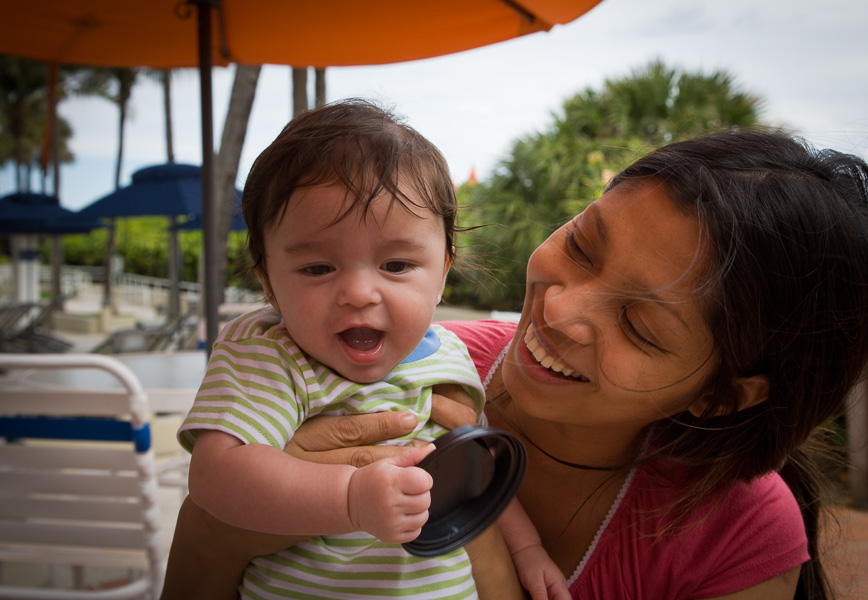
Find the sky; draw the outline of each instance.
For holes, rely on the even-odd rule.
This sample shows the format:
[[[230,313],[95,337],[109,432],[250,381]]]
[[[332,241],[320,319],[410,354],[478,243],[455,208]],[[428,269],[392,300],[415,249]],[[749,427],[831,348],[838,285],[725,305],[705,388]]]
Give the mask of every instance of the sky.
[[[660,58],[667,66],[708,74],[722,69],[732,76],[741,90],[761,98],[761,118],[767,123],[786,126],[814,144],[868,157],[868,2],[858,0],[606,0],[573,23],[495,45],[443,57],[382,66],[328,68],[326,74],[327,101],[363,96],[390,107],[441,149],[457,182],[466,181],[473,168],[478,179],[487,179],[518,138],[547,128],[565,100],[589,87],[600,90],[606,78],[622,78]],[[75,211],[113,191],[117,143],[118,114],[114,104],[93,98],[65,100],[58,110],[72,124],[74,135],[70,142],[76,161],[61,168],[60,204]],[[145,79],[134,88],[125,136],[121,183],[127,185],[134,170],[166,161],[162,91],[157,82]],[[254,158],[273,140],[291,116],[290,67],[266,65],[261,73],[237,179],[241,188]],[[182,69],[173,80],[173,128],[176,162],[202,164],[198,73]],[[232,68],[215,68],[213,79],[215,143],[219,143],[233,76]],[[15,191],[11,168],[0,169],[0,196]],[[42,191],[38,181],[32,191]]]

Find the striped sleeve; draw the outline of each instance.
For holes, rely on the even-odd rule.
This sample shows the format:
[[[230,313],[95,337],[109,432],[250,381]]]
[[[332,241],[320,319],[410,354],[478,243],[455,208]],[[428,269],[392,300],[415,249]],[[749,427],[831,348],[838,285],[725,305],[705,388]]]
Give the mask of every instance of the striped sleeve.
[[[299,348],[293,344],[285,344],[273,311],[266,309],[240,317],[225,327],[214,347],[205,376],[193,406],[178,433],[178,440],[186,450],[191,451],[199,431],[203,429],[223,431],[239,439],[244,443],[258,443],[283,448],[305,417],[303,402],[312,372]]]

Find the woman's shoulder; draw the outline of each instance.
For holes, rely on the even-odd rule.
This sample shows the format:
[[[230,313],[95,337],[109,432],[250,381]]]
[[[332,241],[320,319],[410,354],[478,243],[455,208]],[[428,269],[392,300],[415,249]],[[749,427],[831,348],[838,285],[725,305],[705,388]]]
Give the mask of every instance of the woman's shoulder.
[[[804,524],[797,504],[790,490],[777,473],[734,485],[731,489],[710,495],[684,518],[676,519],[673,513],[682,488],[660,479],[652,469],[640,468],[593,557],[576,583],[582,590],[595,589],[611,574],[612,569],[626,569],[639,595],[673,598],[717,597],[745,589],[796,567],[809,559]]]
[[[440,325],[456,334],[466,346],[481,378],[485,379],[494,362],[511,340],[515,332],[516,323],[512,322],[493,320],[472,320],[468,321],[449,321],[439,322]]]

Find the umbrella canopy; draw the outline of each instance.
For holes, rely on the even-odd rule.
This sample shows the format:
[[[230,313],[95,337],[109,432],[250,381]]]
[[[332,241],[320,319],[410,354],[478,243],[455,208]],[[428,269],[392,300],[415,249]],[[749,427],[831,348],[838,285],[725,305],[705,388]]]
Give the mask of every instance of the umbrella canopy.
[[[449,54],[549,29],[554,25],[571,22],[601,2],[597,0],[444,0],[417,2],[402,0],[327,0],[316,2],[277,0],[218,0],[212,25],[213,63],[280,64],[321,67],[393,63]],[[100,0],[31,0],[9,3],[0,22],[0,53],[68,64],[119,66],[146,66],[158,68],[189,67],[198,66],[196,1],[162,0],[132,1]]]
[[[0,234],[11,235],[11,246],[15,276],[15,286],[14,297],[20,302],[38,302],[40,297],[39,282],[39,262],[37,234],[49,234],[55,236],[55,246],[52,264],[52,287],[57,301],[62,298],[61,268],[62,254],[59,237],[64,234],[84,233],[103,226],[98,219],[83,216],[60,206],[59,199],[55,196],[37,193],[15,193],[0,198]]]
[[[243,217],[241,203],[242,192],[236,188],[236,192],[234,201],[230,226],[230,231],[246,231],[247,227]],[[203,223],[201,214],[193,216],[184,223],[177,225],[177,230],[199,230],[203,229]]]
[[[83,233],[104,226],[95,218],[88,217],[61,207],[57,196],[35,193],[14,193],[0,198],[0,234],[52,234]]]
[[[202,210],[201,167],[195,165],[171,163],[167,163],[143,168],[134,173],[130,184],[97,200],[80,211],[80,215],[97,218],[118,218],[140,216],[187,216],[200,215]]]
[[[194,164],[166,163],[143,168],[133,173],[131,184],[103,197],[81,210],[79,214],[95,218],[118,218],[142,216],[171,216],[169,271],[171,281],[168,312],[170,317],[177,317],[180,309],[179,291],[180,254],[177,238],[178,227],[174,225],[175,217],[184,216],[197,220],[201,229],[202,199],[202,169]],[[240,207],[240,192],[236,190],[236,202]]]

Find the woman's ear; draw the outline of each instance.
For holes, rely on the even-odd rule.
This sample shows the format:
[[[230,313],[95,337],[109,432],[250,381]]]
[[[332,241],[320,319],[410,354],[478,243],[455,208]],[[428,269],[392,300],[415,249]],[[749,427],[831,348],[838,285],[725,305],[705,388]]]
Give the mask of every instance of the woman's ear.
[[[738,403],[737,412],[749,408],[767,400],[769,393],[769,383],[768,376],[764,374],[747,377],[738,377],[733,380],[732,385],[738,396]],[[707,405],[706,399],[702,398],[689,406],[688,411],[695,416],[699,417],[703,415]]]

